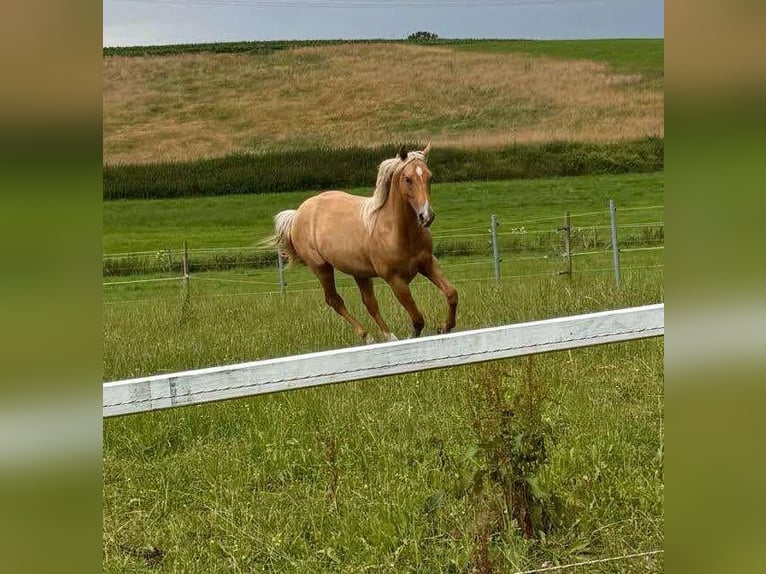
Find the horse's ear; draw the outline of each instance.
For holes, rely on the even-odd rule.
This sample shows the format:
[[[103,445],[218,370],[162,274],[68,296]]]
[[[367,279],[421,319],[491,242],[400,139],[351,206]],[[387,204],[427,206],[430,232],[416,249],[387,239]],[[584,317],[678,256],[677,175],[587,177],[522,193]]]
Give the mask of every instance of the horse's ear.
[[[399,158],[404,162],[407,158],[408,152],[407,152],[405,144],[402,144],[399,149],[398,154]]]
[[[428,156],[430,152],[431,148],[431,142],[430,139],[428,143],[426,146],[422,151],[422,153],[425,159],[428,160]]]

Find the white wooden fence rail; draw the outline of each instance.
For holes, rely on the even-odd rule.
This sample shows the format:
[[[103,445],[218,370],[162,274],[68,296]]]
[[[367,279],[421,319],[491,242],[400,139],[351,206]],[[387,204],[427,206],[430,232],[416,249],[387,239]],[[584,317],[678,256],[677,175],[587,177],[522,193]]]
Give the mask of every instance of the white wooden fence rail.
[[[107,417],[322,385],[527,355],[664,335],[664,303],[646,306],[552,319],[358,347],[340,349],[295,356],[110,382],[103,384],[103,416]]]

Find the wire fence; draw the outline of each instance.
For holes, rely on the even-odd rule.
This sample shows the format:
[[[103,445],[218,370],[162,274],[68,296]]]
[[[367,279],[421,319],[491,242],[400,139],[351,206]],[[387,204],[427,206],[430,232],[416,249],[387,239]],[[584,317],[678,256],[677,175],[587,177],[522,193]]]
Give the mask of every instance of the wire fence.
[[[261,282],[242,280],[237,280],[238,283],[269,286],[274,289],[262,291],[243,291],[224,293],[208,293],[204,295],[204,299],[212,299],[246,297],[277,296],[283,295],[278,283]],[[178,294],[172,296],[150,297],[123,299],[105,300],[104,304],[109,306],[113,305],[147,303],[167,301],[179,301]],[[291,281],[288,293],[292,294],[316,292],[323,292],[316,279],[299,281]],[[503,281],[514,281],[527,279],[556,278],[558,274],[549,272],[541,272],[539,273],[527,273],[503,276]],[[495,277],[491,275],[478,277],[451,279],[451,284],[480,283],[495,284]],[[652,269],[663,269],[665,264],[654,264],[652,265],[635,265],[624,267],[622,271],[631,272]],[[584,275],[613,272],[613,267],[599,267],[581,270],[577,273]],[[199,280],[210,281],[233,282],[223,278],[189,276],[193,282]],[[338,278],[337,282],[340,286],[352,284],[353,278]],[[302,287],[306,285],[315,285],[315,287]],[[293,288],[297,285],[301,288]]]
[[[623,254],[661,252],[664,248],[664,222],[654,216],[645,221],[631,221],[617,226],[611,210],[594,211],[509,221],[493,216],[496,225],[457,227],[434,236],[434,254],[441,260],[443,269],[462,269],[475,276],[453,279],[452,283],[513,280],[536,277],[599,273],[614,270],[619,285],[620,272],[662,268],[663,264],[619,266],[619,256]],[[184,248],[112,253],[103,255],[103,287],[121,286],[125,289],[141,290],[157,283],[178,282],[187,293],[189,281],[223,285],[249,285],[261,287],[265,290],[205,295],[212,297],[257,296],[321,290],[314,277],[286,282],[283,266],[275,249],[263,246],[207,247],[188,249]],[[582,261],[601,256],[613,256],[613,267],[578,264],[575,269],[572,260]],[[155,291],[157,296],[107,300],[106,305],[177,298],[165,296]],[[623,207],[622,212],[652,211],[664,209],[663,205]],[[220,277],[212,273],[242,271],[257,275],[241,277]],[[353,278],[338,275],[337,282],[341,285],[353,283]],[[520,264],[526,272],[518,273]]]

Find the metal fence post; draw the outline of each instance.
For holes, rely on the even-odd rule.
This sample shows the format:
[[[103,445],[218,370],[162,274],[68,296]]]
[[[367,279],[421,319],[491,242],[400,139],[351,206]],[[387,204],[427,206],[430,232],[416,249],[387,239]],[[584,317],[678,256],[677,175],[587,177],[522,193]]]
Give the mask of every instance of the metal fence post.
[[[188,283],[189,279],[188,266],[188,256],[187,241],[183,241],[183,253],[182,257],[183,271],[183,283],[185,291],[188,293]]]
[[[183,274],[181,278],[181,302],[180,321],[184,322],[186,318],[186,310],[188,306],[189,298],[189,275],[188,254],[187,241],[183,241],[182,251],[181,255],[182,261],[182,266]]]
[[[279,277],[280,293],[284,298],[286,289],[284,260],[278,249],[277,254]]]
[[[570,232],[571,228],[570,219],[570,214],[567,210],[564,215],[563,227],[560,228],[563,233],[564,255],[564,270],[559,273],[565,275],[571,277],[572,273],[571,254],[571,241]]]
[[[498,234],[497,230],[498,224],[496,214],[491,214],[491,240],[493,256],[495,280],[498,285],[500,282],[500,263],[501,261],[499,253],[498,238]]]
[[[611,222],[611,238],[613,254],[613,263],[614,267],[616,284],[619,287],[621,283],[620,262],[619,255],[619,249],[617,235],[617,228],[616,207],[613,199],[609,199],[610,218]]]

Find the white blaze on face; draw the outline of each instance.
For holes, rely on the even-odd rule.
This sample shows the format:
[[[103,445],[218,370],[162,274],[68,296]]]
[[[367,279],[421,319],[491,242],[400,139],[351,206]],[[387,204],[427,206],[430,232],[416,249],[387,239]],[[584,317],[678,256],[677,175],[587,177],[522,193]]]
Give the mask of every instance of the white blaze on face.
[[[421,167],[420,166],[416,166],[416,171],[417,175],[421,178],[422,181],[423,175],[423,171]]]

